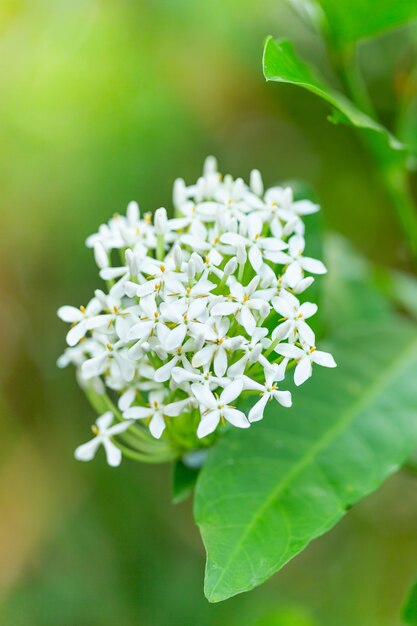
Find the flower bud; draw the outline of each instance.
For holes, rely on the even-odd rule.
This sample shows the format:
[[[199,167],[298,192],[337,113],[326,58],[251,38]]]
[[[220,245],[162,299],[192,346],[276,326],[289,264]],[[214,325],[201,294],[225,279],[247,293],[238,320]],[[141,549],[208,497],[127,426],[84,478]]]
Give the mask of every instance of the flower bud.
[[[187,191],[185,183],[182,178],[177,178],[174,183],[173,192],[173,204],[176,209],[180,210],[185,203],[187,199]]]
[[[165,208],[160,208],[155,211],[154,219],[155,231],[157,235],[162,235],[165,233],[168,222],[167,213]]]
[[[181,248],[178,244],[176,244],[173,249],[173,257],[175,265],[177,269],[180,269],[182,264],[183,258],[183,256]]]
[[[263,190],[264,190],[262,178],[260,173],[259,170],[255,169],[251,171],[250,176],[250,187],[254,194],[258,196],[262,196],[263,194]]]
[[[203,271],[204,267],[204,262],[201,256],[197,253],[193,252],[190,260],[193,260],[195,268],[195,273],[199,274]]]
[[[198,179],[196,186],[195,197],[196,202],[200,202],[204,199],[205,195],[206,187],[206,183],[205,179],[201,177],[201,178]]]
[[[138,203],[134,201],[131,201],[128,205],[126,214],[127,216],[127,220],[130,226],[135,227],[140,218],[140,211]]]
[[[194,260],[191,258],[188,263],[187,268],[187,272],[188,280],[191,281],[194,279],[196,272],[196,268]]]
[[[213,156],[208,156],[205,160],[203,168],[203,172],[205,176],[215,173],[218,171],[217,161],[215,157]]]
[[[238,178],[234,183],[234,187],[233,192],[234,190],[234,196],[238,199],[239,199],[244,195],[245,189],[245,184],[242,178]]]
[[[107,304],[106,300],[106,296],[102,290],[98,289],[96,289],[94,293],[95,297],[100,303],[100,304],[104,310],[105,309]]]
[[[125,261],[131,275],[132,276],[136,276],[139,272],[139,270],[136,256],[131,249],[127,249],[125,253]]]
[[[224,270],[224,274],[227,276],[231,275],[236,271],[238,263],[236,257],[232,257],[226,264]]]
[[[251,280],[247,287],[247,293],[249,296],[252,295],[257,288],[260,281],[260,276],[258,275]]]

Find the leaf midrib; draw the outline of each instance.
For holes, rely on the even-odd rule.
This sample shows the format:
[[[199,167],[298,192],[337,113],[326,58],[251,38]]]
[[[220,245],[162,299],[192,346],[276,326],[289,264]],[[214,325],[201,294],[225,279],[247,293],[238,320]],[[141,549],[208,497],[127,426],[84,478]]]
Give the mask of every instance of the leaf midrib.
[[[284,480],[278,484],[265,501],[259,508],[248,525],[240,540],[236,545],[225,565],[222,569],[221,573],[217,581],[210,594],[212,599],[225,574],[242,546],[256,525],[259,519],[278,497],[288,486],[294,478],[298,476],[307,465],[314,460],[326,445],[346,426],[353,421],[354,417],[373,399],[390,378],[394,377],[397,371],[401,370],[402,366],[411,358],[417,347],[417,338],[409,346],[400,357],[390,363],[382,375],[378,378],[376,382],[365,389],[365,391],[353,405],[345,411],[341,413],[341,417],[312,447],[293,467]]]

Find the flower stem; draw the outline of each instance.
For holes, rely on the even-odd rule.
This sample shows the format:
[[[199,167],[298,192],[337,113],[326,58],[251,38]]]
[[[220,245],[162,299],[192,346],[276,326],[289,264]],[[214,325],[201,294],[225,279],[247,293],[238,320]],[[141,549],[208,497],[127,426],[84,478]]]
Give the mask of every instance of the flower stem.
[[[150,463],[161,463],[173,461],[177,456],[172,452],[169,454],[151,455],[143,454],[124,445],[117,440],[113,440],[115,444],[122,452],[124,456],[133,460],[141,462]]]
[[[158,261],[163,261],[163,260],[165,256],[165,246],[164,235],[158,234],[157,237],[156,257]]]

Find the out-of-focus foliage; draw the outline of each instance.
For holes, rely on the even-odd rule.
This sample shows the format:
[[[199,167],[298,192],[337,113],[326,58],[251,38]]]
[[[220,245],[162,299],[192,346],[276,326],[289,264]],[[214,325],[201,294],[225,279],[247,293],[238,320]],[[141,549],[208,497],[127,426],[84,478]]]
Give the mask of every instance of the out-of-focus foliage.
[[[208,605],[202,594],[204,552],[187,503],[171,507],[170,467],[143,467],[125,462],[117,472],[100,463],[80,466],[72,459],[73,448],[87,437],[92,415],[70,372],[57,371],[54,361],[64,346],[64,329],[54,313],[63,302],[81,305],[97,282],[94,265],[82,242],[98,225],[135,198],[145,210],[169,204],[174,177],[196,178],[205,155],[216,153],[224,170],[247,173],[258,166],[269,184],[286,179],[302,178],[316,189],[329,227],[351,239],[362,253],[383,264],[409,269],[409,259],[386,197],[357,140],[346,127],[328,127],[320,100],[296,89],[279,90],[265,84],[259,63],[264,35],[291,36],[301,54],[323,66],[323,48],[282,0],[179,1],[85,0],[3,0],[0,16],[0,223],[2,239],[0,250],[0,381],[1,449],[0,472],[0,623],[13,626],[181,625],[218,626],[255,626],[268,614],[280,614],[281,607],[305,605],[320,625],[392,626],[398,623],[398,608],[417,561],[416,538],[417,498],[414,480],[406,475],[392,478],[380,492],[353,510],[336,530],[318,541],[263,588],[220,605]],[[404,63],[415,46],[415,33],[410,28],[382,38],[376,48],[364,43],[368,79],[388,121],[401,91]],[[395,89],[386,80],[387,63],[398,78]]]
[[[415,582],[410,591],[409,595],[405,604],[403,608],[403,618],[406,624],[410,626],[415,626],[417,623],[417,585]]]
[[[375,36],[399,26],[417,17],[417,6],[414,0],[402,0],[398,2],[391,0],[380,0],[376,3],[371,0],[349,0],[349,2],[341,2],[337,0],[316,0],[323,12],[324,27],[330,36],[340,45],[347,45],[359,40]]]

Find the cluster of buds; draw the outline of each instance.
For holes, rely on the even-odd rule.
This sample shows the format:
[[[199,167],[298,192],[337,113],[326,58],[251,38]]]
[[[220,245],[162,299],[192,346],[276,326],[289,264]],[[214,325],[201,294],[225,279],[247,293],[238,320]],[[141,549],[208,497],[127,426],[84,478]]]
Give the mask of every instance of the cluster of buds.
[[[316,350],[314,333],[308,321],[317,312],[317,304],[300,300],[314,279],[311,275],[326,273],[323,262],[304,255],[305,239],[304,216],[316,212],[320,207],[307,200],[294,200],[291,187],[274,187],[264,191],[261,175],[256,169],[251,172],[249,186],[242,179],[219,175],[215,158],[209,157],[196,184],[187,187],[182,179],[175,180],[173,193],[174,217],[169,219],[164,208],[142,215],[136,202],[130,202],[125,216],[116,215],[87,240],[87,246],[93,249],[100,276],[107,288],[96,290],[93,299],[84,307],[62,306],[58,312],[60,319],[71,324],[67,337],[68,347],[57,363],[61,366],[72,364],[76,367],[77,379],[100,416],[93,428],[95,438],[76,449],[76,459],[90,460],[102,443],[110,465],[118,465],[123,455],[143,461],[158,462],[180,457],[211,445],[223,424],[245,429],[263,417],[267,402],[273,401],[284,407],[291,407],[291,393],[283,388],[286,372],[293,370],[295,384],[300,385],[311,376],[313,364],[331,367],[336,365],[331,354]]]

